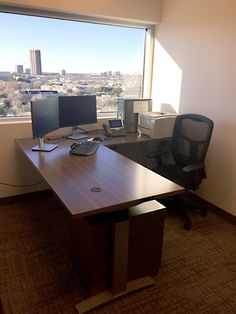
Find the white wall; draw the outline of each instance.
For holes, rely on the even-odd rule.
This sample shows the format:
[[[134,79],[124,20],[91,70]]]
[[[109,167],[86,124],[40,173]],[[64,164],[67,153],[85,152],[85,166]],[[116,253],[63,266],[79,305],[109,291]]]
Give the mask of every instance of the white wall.
[[[43,182],[41,177],[26,158],[24,157],[22,152],[20,151],[15,143],[15,139],[20,138],[32,138],[31,123],[12,123],[11,124],[5,123],[0,123],[0,145],[1,149],[0,160],[1,169],[0,176],[0,183],[4,183],[16,185],[26,185],[35,184],[41,182],[41,184],[30,187],[16,187],[8,186],[0,184],[0,197],[4,197],[31,192],[47,188],[47,185]]]
[[[205,199],[236,216],[236,195],[235,191],[236,181],[236,147],[235,143],[236,127],[236,89],[235,85],[236,79],[236,0],[164,0],[163,6],[162,21],[157,30],[155,59],[157,67],[159,60],[169,60],[161,73],[157,73],[157,68],[155,70],[153,89],[154,102],[158,108],[160,103],[171,102],[180,113],[193,112],[209,116],[215,124],[206,162],[206,168],[208,177],[201,186],[198,194]]]

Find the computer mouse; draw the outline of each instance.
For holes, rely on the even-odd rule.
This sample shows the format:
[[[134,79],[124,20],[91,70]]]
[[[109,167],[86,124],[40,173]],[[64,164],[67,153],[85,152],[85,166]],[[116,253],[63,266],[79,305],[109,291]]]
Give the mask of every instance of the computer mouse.
[[[99,142],[104,140],[100,137],[95,137],[94,136],[93,141],[98,141]]]

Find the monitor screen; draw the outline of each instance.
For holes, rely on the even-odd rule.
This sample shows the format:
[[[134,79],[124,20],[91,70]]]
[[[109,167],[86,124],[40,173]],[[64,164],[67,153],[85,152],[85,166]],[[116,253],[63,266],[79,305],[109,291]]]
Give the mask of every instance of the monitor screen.
[[[59,128],[59,114],[57,96],[52,98],[33,101],[31,103],[31,108],[32,128],[33,138],[40,138],[47,134],[48,133],[55,130],[55,129]]]
[[[97,121],[96,95],[87,95],[83,96],[59,96],[58,100],[59,104],[59,123],[60,127],[65,127],[81,125],[85,124],[96,123]]]

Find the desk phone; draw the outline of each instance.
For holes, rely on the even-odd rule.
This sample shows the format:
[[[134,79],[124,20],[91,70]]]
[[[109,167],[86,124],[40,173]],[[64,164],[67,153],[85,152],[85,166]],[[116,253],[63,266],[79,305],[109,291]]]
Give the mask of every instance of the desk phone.
[[[122,120],[118,119],[111,119],[113,120],[108,120],[108,124],[103,123],[103,128],[105,132],[106,136],[112,137],[125,136],[127,135],[127,131],[125,129],[123,125]]]

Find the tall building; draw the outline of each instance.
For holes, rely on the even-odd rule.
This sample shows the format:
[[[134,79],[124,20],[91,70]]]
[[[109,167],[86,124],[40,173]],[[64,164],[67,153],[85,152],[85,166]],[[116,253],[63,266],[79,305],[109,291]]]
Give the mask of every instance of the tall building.
[[[23,74],[23,65],[16,65],[16,73],[19,74]]]
[[[41,58],[41,54],[40,50],[34,49],[30,49],[30,60],[31,74],[34,75],[41,75],[42,73]]]

